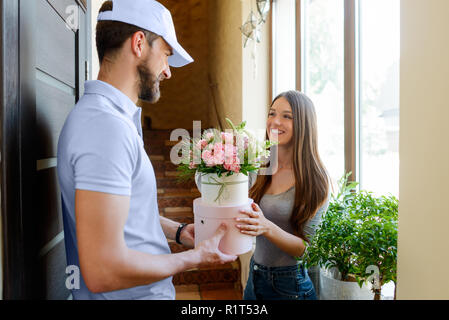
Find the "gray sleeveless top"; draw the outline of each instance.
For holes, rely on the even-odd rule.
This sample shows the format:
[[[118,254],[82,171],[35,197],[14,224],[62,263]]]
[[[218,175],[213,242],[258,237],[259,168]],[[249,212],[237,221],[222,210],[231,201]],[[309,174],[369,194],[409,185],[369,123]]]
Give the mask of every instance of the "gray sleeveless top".
[[[295,197],[295,186],[286,191],[286,192],[276,195],[265,194],[260,201],[259,205],[264,214],[264,216],[285,231],[289,233],[294,234],[293,228],[291,226],[289,221],[292,213]],[[292,256],[291,256],[280,249],[274,244],[268,240],[265,236],[261,235],[261,236],[256,237],[256,246],[254,254],[254,261],[259,264],[269,267],[278,267],[295,265],[299,262]],[[329,204],[329,197],[325,204],[319,209],[314,217],[306,223],[304,230],[305,234],[308,235],[309,240],[311,240],[315,234],[316,229],[320,223],[322,215],[326,212]],[[250,186],[254,183],[250,182]]]

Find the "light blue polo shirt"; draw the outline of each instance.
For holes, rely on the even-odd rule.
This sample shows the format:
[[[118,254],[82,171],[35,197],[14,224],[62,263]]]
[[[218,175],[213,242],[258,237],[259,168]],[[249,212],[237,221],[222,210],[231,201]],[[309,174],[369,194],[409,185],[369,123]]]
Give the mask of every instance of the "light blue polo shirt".
[[[67,258],[67,265],[79,266],[75,218],[75,189],[86,190],[118,195],[130,196],[130,204],[129,215],[124,228],[124,236],[127,246],[131,249],[155,255],[171,253],[160,223],[157,199],[157,186],[153,167],[144,149],[141,122],[141,110],[123,93],[109,84],[98,80],[85,83],[85,93],[68,116],[61,133],[58,144],[58,176],[61,192],[65,242]],[[175,291],[171,277],[152,284],[118,291],[96,294],[89,292],[81,275],[80,289],[72,289],[73,299],[175,299]]]

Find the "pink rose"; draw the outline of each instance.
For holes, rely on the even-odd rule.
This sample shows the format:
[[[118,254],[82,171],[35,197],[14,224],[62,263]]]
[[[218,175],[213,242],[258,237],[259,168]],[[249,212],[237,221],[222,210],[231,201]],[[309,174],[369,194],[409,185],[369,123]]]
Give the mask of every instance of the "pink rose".
[[[206,164],[206,166],[210,167],[214,166],[213,157],[213,156],[212,152],[208,150],[204,150],[202,153],[202,158]]]
[[[224,168],[229,171],[234,171],[232,172],[239,173],[240,171],[240,160],[237,156],[236,154],[235,154],[230,157],[226,157],[226,161],[224,165]]]
[[[214,133],[212,132],[208,132],[207,131],[205,140],[210,141],[213,137],[214,139]]]
[[[219,165],[223,164],[224,160],[224,147],[222,143],[216,143],[213,147],[213,154],[214,160],[216,165]]]
[[[206,140],[202,139],[203,140],[198,141],[196,145],[196,147],[200,150],[201,150],[207,146],[208,142]]]
[[[224,161],[224,153],[223,146],[221,143],[217,143],[213,146],[212,150],[206,149],[204,150],[202,154],[202,158],[205,162],[208,167],[212,167],[218,165],[222,165]]]
[[[213,147],[214,153],[217,153],[221,151],[224,151],[224,145],[220,142],[218,142],[214,144]]]
[[[233,134],[231,133],[226,132],[222,132],[221,134],[222,140],[223,140],[225,144],[233,144],[234,139],[233,138]]]
[[[224,148],[225,156],[226,158],[231,157],[233,157],[236,153],[237,148],[231,144],[225,144]]]
[[[224,164],[224,168],[229,171],[234,171],[232,172],[239,173],[240,171],[240,165],[235,163],[231,163],[233,164]]]

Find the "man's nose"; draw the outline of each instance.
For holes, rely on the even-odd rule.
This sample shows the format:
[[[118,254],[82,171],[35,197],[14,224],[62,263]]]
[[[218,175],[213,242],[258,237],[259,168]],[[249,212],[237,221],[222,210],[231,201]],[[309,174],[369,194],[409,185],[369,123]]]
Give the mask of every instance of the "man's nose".
[[[171,73],[170,68],[168,65],[165,70],[164,68],[163,74],[165,78],[166,79],[170,79],[171,77]]]

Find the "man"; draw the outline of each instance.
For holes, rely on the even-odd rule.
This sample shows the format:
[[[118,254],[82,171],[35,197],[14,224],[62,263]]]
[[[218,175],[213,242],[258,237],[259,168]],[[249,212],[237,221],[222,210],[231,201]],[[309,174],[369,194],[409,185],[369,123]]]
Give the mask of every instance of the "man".
[[[103,4],[98,18],[96,42],[101,66],[97,81],[86,82],[85,93],[68,117],[61,133],[58,145],[58,176],[61,189],[65,238],[68,265],[79,266],[81,273],[80,288],[72,290],[73,299],[175,299],[175,292],[172,282],[172,275],[196,267],[231,262],[238,257],[224,254],[218,250],[218,245],[225,232],[225,226],[221,226],[213,238],[200,244],[198,248],[171,255],[166,236],[193,248],[194,238],[193,225],[185,226],[159,216],[157,201],[157,190],[154,171],[143,146],[141,122],[141,108],[135,106],[139,98],[155,103],[160,97],[159,82],[171,77],[170,66],[180,67],[194,61],[177,42],[171,14],[165,7],[153,0],[114,0]]]

